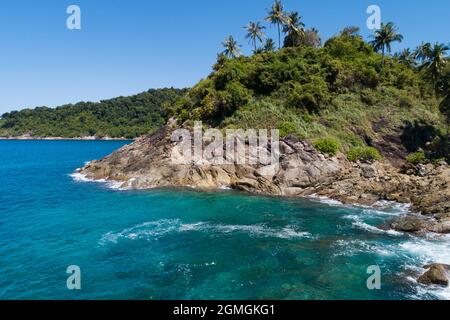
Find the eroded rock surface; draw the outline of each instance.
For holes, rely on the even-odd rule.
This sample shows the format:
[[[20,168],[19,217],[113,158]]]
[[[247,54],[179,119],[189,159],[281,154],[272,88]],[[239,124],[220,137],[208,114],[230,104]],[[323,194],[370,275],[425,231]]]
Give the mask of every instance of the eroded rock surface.
[[[429,269],[423,275],[418,278],[418,282],[425,285],[433,285],[448,286],[449,282],[448,277],[448,271],[450,270],[450,266],[449,265],[441,264],[432,264],[430,265],[424,266],[425,269]]]
[[[133,143],[98,161],[93,161],[79,171],[92,179],[102,179],[120,181],[123,188],[146,189],[164,187],[193,187],[204,190],[213,190],[226,187],[258,194],[282,196],[308,196],[314,194],[338,200],[346,204],[372,205],[381,200],[386,200],[412,204],[412,210],[418,214],[403,217],[390,222],[388,227],[399,231],[416,233],[425,232],[450,233],[450,171],[447,165],[427,166],[426,170],[419,170],[420,174],[408,174],[386,162],[352,164],[341,154],[331,158],[318,153],[309,143],[290,137],[281,140],[279,144],[280,155],[278,164],[267,163],[254,165],[221,164],[213,165],[200,162],[189,164],[175,164],[171,157],[173,149],[179,143],[172,141],[171,136],[175,126],[168,125],[152,135],[139,138]]]

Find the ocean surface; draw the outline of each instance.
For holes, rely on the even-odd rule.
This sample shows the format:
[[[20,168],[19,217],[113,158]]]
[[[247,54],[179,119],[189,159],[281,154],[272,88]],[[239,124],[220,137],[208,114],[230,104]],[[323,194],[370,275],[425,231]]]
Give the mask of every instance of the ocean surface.
[[[422,240],[405,234],[377,229],[385,221],[407,212],[403,206],[384,203],[378,208],[349,207],[324,199],[285,199],[255,196],[225,190],[215,193],[204,193],[193,190],[164,190],[142,191],[118,190],[115,183],[90,182],[73,172],[88,161],[102,157],[128,142],[118,141],[0,141],[0,299],[450,299],[449,289],[436,288],[424,289],[413,279],[425,270],[419,268],[427,262],[450,263],[450,238],[430,234]],[[68,290],[66,268],[72,265],[80,266],[81,274],[81,290]],[[371,290],[367,288],[369,266],[378,266],[381,271],[381,290]]]

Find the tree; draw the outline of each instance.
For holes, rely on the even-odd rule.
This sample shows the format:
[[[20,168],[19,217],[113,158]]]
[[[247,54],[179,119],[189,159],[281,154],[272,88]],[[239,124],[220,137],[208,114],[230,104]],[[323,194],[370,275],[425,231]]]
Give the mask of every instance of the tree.
[[[434,85],[436,86],[438,78],[443,70],[447,63],[446,53],[450,48],[448,45],[442,44],[437,43],[432,46],[427,54],[423,63],[420,68],[426,71],[432,80]]]
[[[408,47],[407,49],[405,49],[401,52],[400,53],[396,53],[395,56],[400,62],[411,68],[415,66],[416,62],[415,55]]]
[[[278,31],[278,37],[279,47],[281,50],[281,26],[286,24],[287,22],[287,18],[285,14],[283,5],[281,1],[282,0],[275,0],[274,4],[273,4],[271,9],[268,13],[268,15],[265,20],[271,23],[272,24],[277,25]]]
[[[287,47],[299,46],[305,36],[304,26],[306,25],[301,21],[301,17],[298,12],[290,12],[286,17],[286,22],[283,28],[283,32],[287,34],[284,42],[284,46]]]
[[[226,57],[233,58],[239,57],[241,53],[240,51],[240,47],[235,39],[231,36],[228,36],[222,44],[223,45],[225,49],[223,52],[223,55],[224,53]]]
[[[273,39],[269,38],[270,39],[267,39],[264,45],[263,50],[266,52],[271,52],[275,51],[275,41],[274,43]]]
[[[360,28],[356,26],[348,26],[339,32],[341,36],[352,37],[359,36],[359,34]]]
[[[213,70],[216,71],[217,71],[224,66],[225,63],[228,59],[224,52],[217,54],[217,60],[215,64],[213,66]]]
[[[319,37],[319,32],[317,29],[313,28],[310,29],[305,31],[303,44],[307,46],[313,47],[316,48],[320,46],[322,42],[320,36]]]
[[[263,43],[263,39],[265,35],[264,31],[265,27],[260,25],[260,22],[251,22],[245,27],[247,31],[246,39],[248,39],[252,42],[254,50],[255,53],[257,49],[257,40],[259,43]]]
[[[390,22],[386,24],[382,23],[380,29],[375,31],[374,37],[373,35],[374,40],[371,42],[376,52],[382,51],[382,66],[384,66],[385,52],[391,53],[391,42],[400,42],[403,40],[403,36],[397,32],[398,30],[395,25],[391,22]]]
[[[422,44],[420,45],[415,49],[413,54],[414,54],[415,59],[421,62],[422,62],[427,59],[430,55],[431,48],[431,44],[422,42]]]

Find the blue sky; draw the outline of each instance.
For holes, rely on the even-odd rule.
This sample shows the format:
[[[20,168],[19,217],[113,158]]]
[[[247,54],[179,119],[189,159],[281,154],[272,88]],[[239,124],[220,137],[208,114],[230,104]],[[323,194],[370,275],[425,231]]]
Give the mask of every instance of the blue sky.
[[[162,1],[140,0],[2,0],[0,6],[0,113],[27,107],[52,106],[80,101],[96,101],[117,96],[138,93],[148,89],[170,86],[179,87],[192,86],[209,73],[225,37],[230,34],[236,37],[242,45],[245,53],[250,53],[250,47],[244,37],[246,32],[241,28],[250,21],[262,20],[273,0],[166,0]],[[402,44],[394,46],[394,50],[415,46],[424,40],[432,42],[450,42],[450,0],[284,0],[286,9],[299,11],[308,27],[316,27],[324,40],[348,25],[360,26],[365,37],[371,33],[365,26],[367,18],[366,9],[371,3],[381,6],[383,22],[394,21],[405,38]],[[69,31],[66,27],[66,8],[72,4],[80,5],[82,13],[82,29]],[[276,39],[274,28],[268,28],[269,35]]]

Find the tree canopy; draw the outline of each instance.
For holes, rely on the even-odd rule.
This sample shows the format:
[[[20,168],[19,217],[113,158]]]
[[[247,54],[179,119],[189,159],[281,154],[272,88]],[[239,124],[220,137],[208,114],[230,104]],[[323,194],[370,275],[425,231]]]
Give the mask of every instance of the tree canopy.
[[[66,105],[55,108],[41,107],[19,111],[15,111],[3,114],[0,126],[0,136],[16,136],[26,134],[43,137],[64,137],[68,138],[90,136],[120,138],[133,138],[153,131],[165,123],[167,114],[163,105],[172,103],[186,91],[184,90],[170,88],[168,89],[153,89],[143,93],[127,97],[122,97],[96,102],[81,102],[74,104]]]

